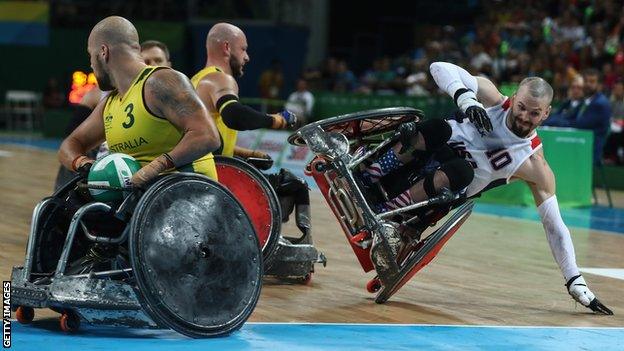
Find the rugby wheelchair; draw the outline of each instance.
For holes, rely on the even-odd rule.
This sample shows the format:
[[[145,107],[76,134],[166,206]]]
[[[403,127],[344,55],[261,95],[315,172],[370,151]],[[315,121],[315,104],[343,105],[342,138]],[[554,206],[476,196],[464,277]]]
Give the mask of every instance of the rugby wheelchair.
[[[253,224],[240,202],[223,186],[205,176],[189,173],[176,173],[161,177],[145,190],[134,190],[117,206],[88,200],[84,193],[86,185],[81,177],[77,177],[38,204],[34,209],[24,265],[12,269],[12,307],[19,322],[28,323],[34,319],[34,308],[49,308],[60,313],[61,330],[76,331],[82,323],[152,328],[170,328],[189,337],[213,337],[227,334],[241,327],[256,307],[262,284],[262,254]]]
[[[267,170],[272,167],[273,161],[269,159],[249,158],[245,160],[221,156],[214,156],[220,183],[229,189],[241,203],[249,215],[258,235],[264,260],[264,274],[283,280],[289,280],[306,284],[311,282],[315,263],[326,265],[326,259],[323,253],[318,251],[313,245],[311,229],[309,196],[307,183],[284,169],[275,174],[264,174],[259,170]],[[297,236],[290,236],[282,235],[281,224],[288,221],[293,211],[297,228],[301,233]]]
[[[384,303],[420,270],[432,260],[472,212],[473,203],[461,195],[444,188],[436,197],[398,209],[378,213],[372,210],[375,201],[389,200],[384,185],[414,176],[409,169],[401,169],[395,174],[389,174],[378,183],[366,184],[360,170],[398,141],[399,134],[394,131],[401,123],[420,120],[424,116],[421,111],[410,108],[388,108],[348,114],[316,122],[301,128],[289,137],[288,141],[294,145],[307,145],[316,155],[306,167],[306,174],[312,176],[338,220],[365,273],[375,269],[377,276],[367,283],[367,291],[376,293],[375,302]],[[428,235],[424,232],[456,208],[454,212],[439,226]]]

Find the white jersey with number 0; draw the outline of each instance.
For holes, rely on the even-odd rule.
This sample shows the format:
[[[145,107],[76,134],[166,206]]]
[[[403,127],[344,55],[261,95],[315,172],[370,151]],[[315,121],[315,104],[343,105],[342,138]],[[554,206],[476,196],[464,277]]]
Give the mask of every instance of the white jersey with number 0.
[[[525,138],[518,137],[506,126],[506,118],[510,110],[510,100],[506,97],[501,104],[487,108],[486,111],[492,123],[493,129],[491,133],[484,137],[479,134],[475,126],[466,119],[461,124],[455,120],[449,120],[452,130],[452,135],[448,144],[461,156],[465,158],[474,167],[474,178],[467,188],[467,196],[471,197],[491,188],[509,183],[510,178],[528,157],[541,148],[542,144],[536,132]]]

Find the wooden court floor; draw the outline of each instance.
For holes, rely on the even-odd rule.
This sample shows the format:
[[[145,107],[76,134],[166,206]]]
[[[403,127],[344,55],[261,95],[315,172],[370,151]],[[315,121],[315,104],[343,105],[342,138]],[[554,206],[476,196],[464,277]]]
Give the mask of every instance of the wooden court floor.
[[[575,303],[568,295],[562,278],[553,259],[540,223],[474,213],[433,262],[416,276],[384,305],[375,304],[372,295],[365,291],[365,284],[373,275],[362,271],[339,226],[320,194],[312,193],[313,234],[316,246],[328,257],[327,267],[317,266],[311,285],[285,284],[272,280],[265,280],[260,301],[250,320],[260,322],[412,323],[433,324],[541,326],[624,326],[624,281],[590,274],[584,275],[591,288],[605,304],[614,310],[615,316],[600,316]],[[43,197],[50,194],[58,166],[55,153],[0,144],[0,275],[3,280],[9,280],[11,266],[23,264],[32,207]],[[579,267],[624,268],[624,235],[585,229],[571,228]],[[36,318],[48,318],[57,315],[50,311],[38,310]],[[287,224],[284,233],[294,230],[294,225]]]

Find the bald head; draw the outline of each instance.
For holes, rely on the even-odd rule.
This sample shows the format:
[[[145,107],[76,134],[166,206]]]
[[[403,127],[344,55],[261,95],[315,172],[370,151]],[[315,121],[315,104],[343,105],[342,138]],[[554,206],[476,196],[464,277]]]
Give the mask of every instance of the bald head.
[[[139,37],[136,29],[132,23],[123,17],[115,16],[110,16],[97,23],[92,30],[88,40],[94,45],[103,45],[116,46],[125,44],[136,50],[140,50],[139,41]]]
[[[118,72],[124,71],[127,67],[134,66],[138,63],[143,64],[143,61],[140,55],[140,47],[138,34],[133,24],[125,18],[117,16],[111,16],[104,19],[95,25],[90,34],[88,39],[87,50],[89,54],[91,66],[96,76],[100,89],[105,91],[115,88],[119,88],[114,76]]]
[[[245,36],[242,30],[236,26],[228,23],[223,22],[215,25],[211,28],[207,36],[206,41],[206,46],[209,50],[213,47],[217,47],[221,44],[225,42],[232,42],[238,39],[244,38]]]
[[[206,39],[206,45],[208,60],[207,65],[216,65],[228,71],[228,73],[237,78],[243,75],[243,67],[249,60],[249,56],[247,52],[247,40],[245,35],[241,29],[229,23],[218,23],[211,28]]]
[[[537,99],[541,99],[545,101],[546,105],[550,104],[553,98],[553,89],[550,84],[543,79],[539,77],[530,77],[523,79],[519,85],[519,90],[524,88],[530,97]]]

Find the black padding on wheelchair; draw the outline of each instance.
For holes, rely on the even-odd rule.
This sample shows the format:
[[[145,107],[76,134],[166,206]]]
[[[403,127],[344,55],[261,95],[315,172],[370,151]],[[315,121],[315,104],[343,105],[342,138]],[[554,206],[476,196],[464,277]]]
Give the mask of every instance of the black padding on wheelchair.
[[[152,185],[141,198],[132,217],[128,243],[131,262],[138,286],[139,299],[145,311],[160,325],[166,326],[189,336],[214,336],[230,332],[239,328],[247,319],[253,310],[259,297],[262,272],[262,256],[257,237],[251,222],[242,206],[226,188],[211,179],[198,174],[178,173],[164,177]]]
[[[293,211],[295,205],[310,205],[308,186],[306,181],[296,176],[286,169],[280,169],[279,173],[267,175],[267,178],[278,196],[280,202],[282,213],[282,221],[286,222]]]
[[[271,159],[250,157],[246,159],[245,160],[243,160],[252,165],[256,168],[260,170],[266,170],[270,169],[273,165],[274,161]]]

